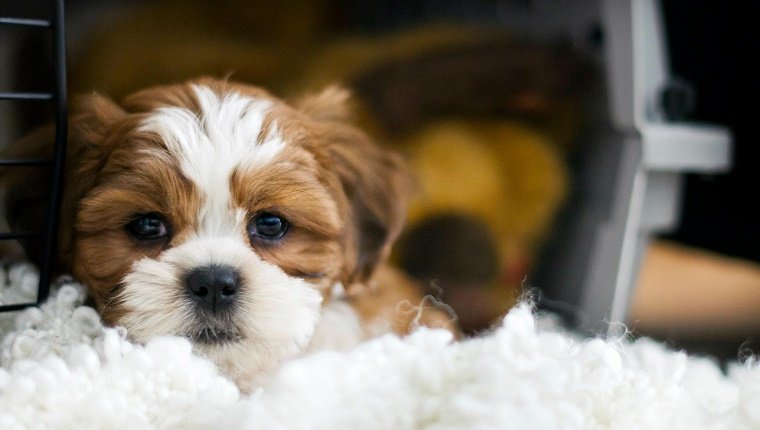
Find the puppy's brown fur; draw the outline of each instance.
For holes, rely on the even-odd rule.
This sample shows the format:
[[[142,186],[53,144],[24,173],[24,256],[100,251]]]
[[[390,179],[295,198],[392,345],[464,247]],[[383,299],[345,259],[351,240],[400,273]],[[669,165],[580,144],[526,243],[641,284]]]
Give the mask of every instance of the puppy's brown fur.
[[[198,229],[196,214],[205,201],[194,183],[186,177],[160,137],[141,125],[160,108],[179,107],[202,116],[200,103],[192,89],[199,84],[219,94],[232,92],[271,103],[261,134],[275,127],[288,144],[273,162],[258,168],[236,167],[228,181],[233,204],[252,213],[275,210],[293,224],[286,241],[275,244],[250,242],[259,258],[280,268],[288,276],[302,280],[313,286],[329,301],[332,286],[342,284],[348,293],[348,299],[370,333],[384,325],[399,333],[405,333],[416,323],[454,327],[449,318],[433,308],[419,314],[399,304],[418,305],[422,300],[416,288],[397,273],[383,268],[392,244],[401,232],[410,180],[401,157],[374,144],[366,135],[351,125],[347,92],[336,88],[286,104],[261,89],[225,81],[202,79],[190,83],[149,89],[133,94],[118,104],[94,93],[79,100],[71,116],[65,192],[63,197],[60,239],[61,268],[72,271],[88,288],[95,305],[106,322],[117,325],[132,311],[121,298],[124,279],[138,259],[158,259],[166,250],[182,244]],[[166,240],[146,245],[128,235],[124,228],[137,213],[160,213],[170,222],[172,233]],[[21,191],[19,179],[6,175],[3,179],[11,188],[11,224],[22,228],[32,223],[30,201],[12,198]],[[26,149],[38,152],[51,141],[43,133],[32,138]]]

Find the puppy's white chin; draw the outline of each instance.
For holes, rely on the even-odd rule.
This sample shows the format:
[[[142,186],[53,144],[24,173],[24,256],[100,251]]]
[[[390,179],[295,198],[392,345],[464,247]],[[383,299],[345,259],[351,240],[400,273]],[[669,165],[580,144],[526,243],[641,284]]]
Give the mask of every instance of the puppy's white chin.
[[[192,300],[188,297],[182,276],[193,268],[214,264],[227,265],[239,270],[244,283],[237,294],[235,310],[226,318],[236,333],[236,339],[209,343],[194,342],[196,350],[212,359],[221,370],[236,381],[241,389],[249,390],[269,371],[285,360],[298,354],[306,348],[319,321],[322,296],[316,289],[300,279],[288,276],[278,267],[259,258],[247,245],[235,238],[209,238],[197,237],[166,251],[156,260],[147,258],[137,261],[124,279],[124,287],[118,298],[126,311],[118,323],[127,328],[130,337],[141,343],[157,335],[176,335],[187,336],[198,331],[203,322]]]

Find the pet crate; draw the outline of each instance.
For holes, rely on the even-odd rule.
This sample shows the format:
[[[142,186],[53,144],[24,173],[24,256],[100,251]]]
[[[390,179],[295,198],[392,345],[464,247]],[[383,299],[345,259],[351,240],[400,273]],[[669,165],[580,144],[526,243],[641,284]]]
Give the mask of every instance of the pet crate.
[[[12,79],[0,78],[0,103],[16,103],[39,102],[52,104],[55,127],[55,144],[52,159],[0,159],[0,169],[29,168],[42,168],[51,170],[49,199],[47,203],[45,224],[39,226],[39,230],[11,232],[7,231],[0,232],[0,241],[22,240],[40,240],[44,250],[41,266],[36,301],[29,303],[0,303],[0,311],[16,310],[39,304],[47,298],[51,281],[57,247],[57,236],[67,133],[66,63],[65,54],[64,13],[63,0],[50,0],[46,6],[49,12],[45,18],[29,17],[21,13],[17,16],[4,16],[8,11],[0,8],[0,27],[21,27],[29,30],[43,33],[51,54],[48,59],[52,73],[49,87],[36,92],[16,91],[5,86],[13,86]],[[0,122],[0,128],[8,130],[11,124]],[[9,116],[4,116],[3,120],[8,121]],[[1,142],[3,147],[10,142]],[[9,132],[0,136],[10,136]]]
[[[545,294],[547,308],[564,312],[575,326],[590,332],[607,330],[611,323],[625,322],[642,255],[653,234],[666,232],[675,227],[679,215],[683,175],[687,173],[713,174],[726,171],[731,165],[731,136],[726,128],[712,125],[678,122],[691,97],[688,88],[671,75],[661,5],[658,0],[599,0],[593,9],[596,16],[587,17],[601,23],[604,36],[603,69],[606,79],[608,106],[606,116],[612,130],[594,138],[581,162],[577,197],[569,208],[569,221],[559,226],[548,252],[532,281]]]

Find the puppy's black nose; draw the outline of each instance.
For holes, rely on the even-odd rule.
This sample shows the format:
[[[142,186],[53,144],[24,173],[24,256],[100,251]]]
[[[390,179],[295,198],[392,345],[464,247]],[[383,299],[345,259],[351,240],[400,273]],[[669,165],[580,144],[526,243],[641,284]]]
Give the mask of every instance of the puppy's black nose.
[[[210,265],[193,269],[185,276],[185,281],[189,294],[199,307],[210,312],[219,312],[227,309],[234,303],[240,284],[240,277],[237,270],[229,266],[219,265]]]

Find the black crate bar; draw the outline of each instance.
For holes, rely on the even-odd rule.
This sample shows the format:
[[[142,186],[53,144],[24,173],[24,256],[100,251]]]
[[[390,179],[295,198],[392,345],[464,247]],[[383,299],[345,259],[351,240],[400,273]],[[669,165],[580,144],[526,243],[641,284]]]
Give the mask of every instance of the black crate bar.
[[[60,217],[60,203],[63,190],[63,173],[66,150],[67,128],[66,58],[65,53],[64,0],[53,0],[54,9],[51,20],[30,19],[7,17],[0,17],[0,25],[39,27],[50,31],[53,45],[53,59],[54,89],[52,93],[20,93],[6,92],[0,93],[0,103],[4,100],[41,100],[55,102],[55,113],[56,133],[53,160],[30,159],[16,160],[0,160],[0,167],[13,166],[32,166],[43,167],[52,165],[51,191],[48,207],[48,217],[43,231],[29,232],[0,233],[0,240],[43,238],[45,246],[45,252],[40,273],[37,298],[36,302],[1,305],[0,311],[11,311],[37,305],[47,299],[57,252],[57,235]]]

